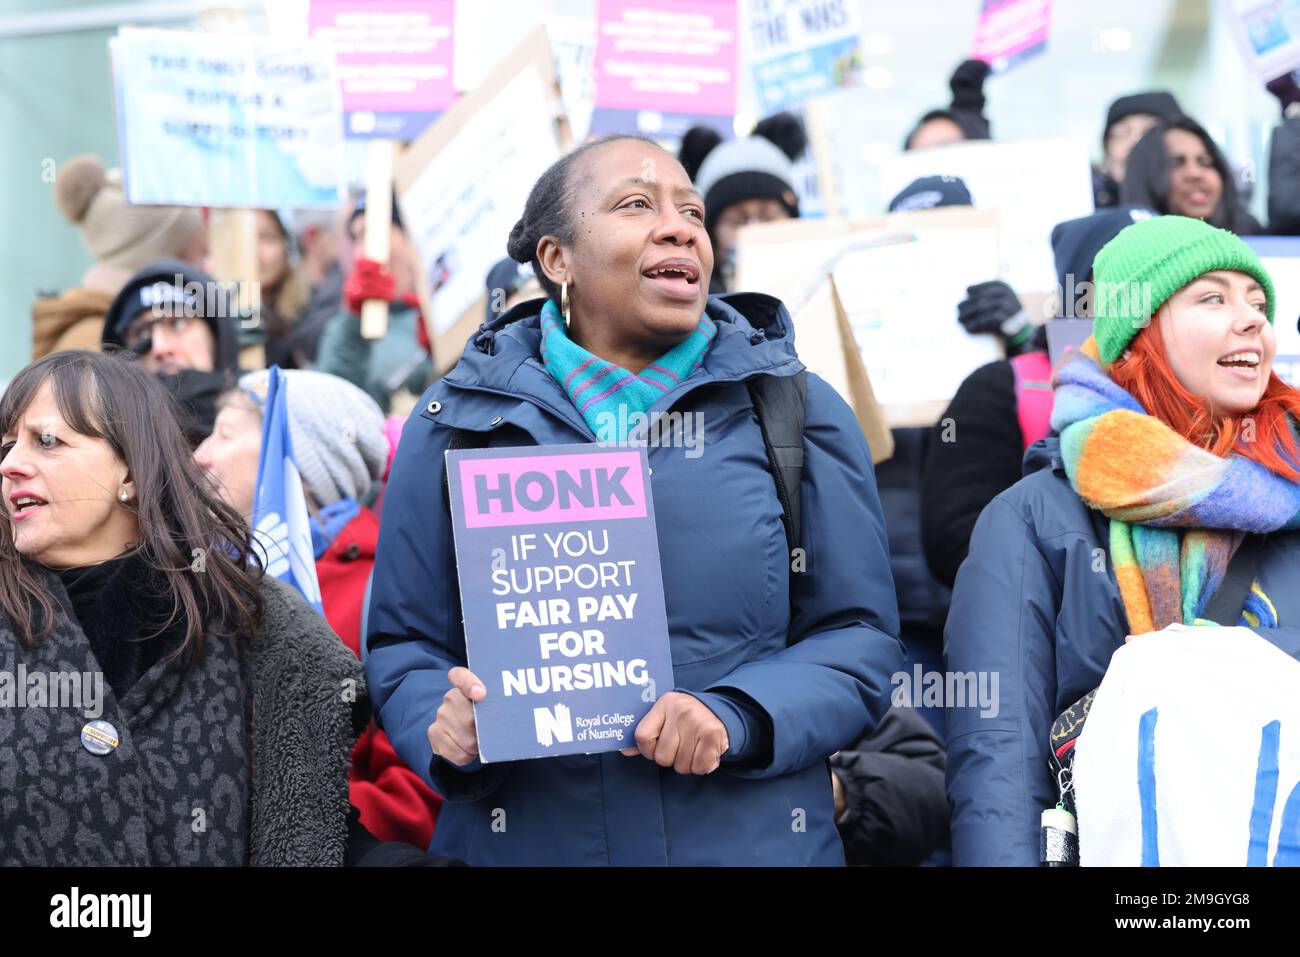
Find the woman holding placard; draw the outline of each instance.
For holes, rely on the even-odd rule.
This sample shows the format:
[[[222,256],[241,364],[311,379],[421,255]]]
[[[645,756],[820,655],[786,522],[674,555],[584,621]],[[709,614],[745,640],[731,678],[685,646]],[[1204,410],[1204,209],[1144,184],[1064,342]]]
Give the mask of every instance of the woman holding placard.
[[[804,371],[792,347],[789,315],[777,300],[754,294],[708,297],[713,260],[701,198],[677,160],[649,140],[615,136],[584,146],[557,162],[535,185],[508,245],[513,259],[532,264],[548,300],[527,302],[488,322],[471,339],[458,366],[427,392],[405,429],[387,495],[369,614],[367,674],[382,723],[400,754],[446,797],[431,850],[478,864],[598,865],[843,864],[827,758],[880,720],[901,655],[885,539],[869,451],[852,411],[824,382],[808,374],[803,428],[798,537],[793,554],[760,420],[749,387],[762,376],[792,380]],[[661,690],[626,751],[485,764],[479,760],[473,705],[501,686],[467,670],[455,554],[446,500],[444,452],[458,433],[492,448],[592,443],[605,434],[604,424],[669,410],[698,418],[702,445],[648,448],[675,687]]]
[[[995,713],[950,706],[948,788],[953,807],[954,864],[1033,866],[1056,846],[1039,814],[1047,810],[1062,831],[1054,805],[1069,806],[1071,753],[1112,655],[1133,637],[1199,625],[1246,626],[1291,657],[1300,656],[1300,538],[1300,447],[1295,430],[1300,393],[1273,374],[1275,295],[1270,278],[1249,246],[1225,230],[1183,216],[1160,216],[1129,224],[1097,254],[1094,265],[1094,335],[1058,368],[1051,437],[1029,450],[1023,479],[989,503],[975,527],[968,556],[957,577],[946,637],[947,671],[1000,674],[1000,704]],[[1203,705],[1218,715],[1228,702],[1222,696]],[[1195,797],[1187,791],[1160,799],[1176,803]],[[1212,777],[1215,762],[1209,757],[1199,770]],[[1079,799],[1100,797],[1079,783]],[[1136,821],[1136,803],[1125,812]],[[1080,828],[1089,814],[1080,806]],[[1049,761],[1058,762],[1056,782]]]

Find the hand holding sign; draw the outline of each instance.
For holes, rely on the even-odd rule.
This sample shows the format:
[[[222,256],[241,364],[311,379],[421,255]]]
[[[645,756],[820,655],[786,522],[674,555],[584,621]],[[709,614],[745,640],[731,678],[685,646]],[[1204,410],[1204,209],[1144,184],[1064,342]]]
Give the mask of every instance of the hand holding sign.
[[[629,756],[640,754],[663,767],[671,767],[679,774],[709,774],[718,768],[722,755],[728,750],[729,744],[726,728],[707,706],[692,696],[677,691],[663,694],[637,726],[635,737],[638,747],[634,749],[621,749],[620,753]]]
[[[454,667],[447,674],[452,684],[436,713],[435,721],[429,726],[427,733],[433,753],[460,767],[468,764],[478,756],[478,742],[473,703],[486,698],[486,689],[478,677],[465,667]]]

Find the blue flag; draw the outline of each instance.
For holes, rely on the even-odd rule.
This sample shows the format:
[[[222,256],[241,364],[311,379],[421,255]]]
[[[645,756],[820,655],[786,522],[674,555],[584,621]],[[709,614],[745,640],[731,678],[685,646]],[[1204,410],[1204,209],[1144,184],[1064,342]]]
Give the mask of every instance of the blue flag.
[[[287,412],[287,384],[282,370],[277,365],[269,369],[268,391],[263,409],[264,416],[253,517],[254,539],[263,556],[267,573],[293,586],[319,614],[324,614],[316,572],[309,517],[300,475],[295,459]]]

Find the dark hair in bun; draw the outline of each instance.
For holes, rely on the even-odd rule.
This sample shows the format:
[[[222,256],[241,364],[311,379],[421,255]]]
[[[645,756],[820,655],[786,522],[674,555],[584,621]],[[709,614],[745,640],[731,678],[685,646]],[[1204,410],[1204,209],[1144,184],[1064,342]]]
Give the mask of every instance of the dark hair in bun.
[[[506,248],[508,256],[516,262],[530,264],[546,295],[558,302],[561,291],[546,275],[535,253],[541,238],[550,235],[564,243],[573,242],[573,229],[571,203],[573,189],[572,172],[578,159],[597,148],[620,140],[639,140],[659,148],[658,144],[646,137],[628,134],[612,134],[583,145],[563,156],[549,167],[535,183],[526,201],[523,214],[510,231]]]

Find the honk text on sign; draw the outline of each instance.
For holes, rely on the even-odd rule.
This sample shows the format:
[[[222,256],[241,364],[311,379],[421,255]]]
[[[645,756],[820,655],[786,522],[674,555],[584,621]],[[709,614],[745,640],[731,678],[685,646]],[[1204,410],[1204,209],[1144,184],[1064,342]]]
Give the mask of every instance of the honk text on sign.
[[[608,751],[635,746],[634,729],[659,695],[674,688],[660,562],[645,449],[597,449],[590,445],[449,451],[447,465],[468,667],[484,682],[488,696],[474,706],[482,762]]]

